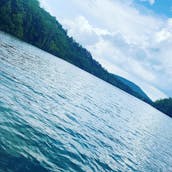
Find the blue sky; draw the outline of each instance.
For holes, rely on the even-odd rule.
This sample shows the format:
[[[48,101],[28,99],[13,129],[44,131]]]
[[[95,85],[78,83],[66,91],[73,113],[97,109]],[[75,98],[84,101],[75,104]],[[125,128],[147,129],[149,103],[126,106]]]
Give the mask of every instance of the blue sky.
[[[144,1],[139,0],[135,0],[135,3],[137,3],[144,6],[149,9],[153,11],[157,14],[163,16],[172,17],[172,0],[157,0],[153,1],[143,0]]]
[[[68,30],[68,34],[90,51],[95,59],[101,63],[108,71],[122,76],[136,83],[154,100],[161,98],[172,96],[172,37],[172,0],[83,0],[85,1],[77,0],[41,0],[41,6],[50,12],[62,24],[64,28]]]

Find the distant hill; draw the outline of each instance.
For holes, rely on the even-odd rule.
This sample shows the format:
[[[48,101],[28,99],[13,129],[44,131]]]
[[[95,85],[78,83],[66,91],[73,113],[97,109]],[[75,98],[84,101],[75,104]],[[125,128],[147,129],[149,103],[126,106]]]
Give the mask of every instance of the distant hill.
[[[155,107],[158,109],[171,117],[172,117],[172,98],[165,98],[167,99],[162,99],[155,102]]]
[[[62,26],[58,21],[42,8],[41,8],[38,0],[0,0],[0,30],[7,32],[15,36],[48,52],[73,64],[105,81],[144,101],[151,104],[152,103],[148,96],[137,86],[131,82],[122,78],[107,72],[97,61],[93,59],[90,53],[84,48],[80,45],[72,38],[68,36],[66,31],[64,30]]]
[[[143,98],[148,99],[151,101],[151,100],[139,86],[132,82],[120,76],[116,75],[113,75],[120,80],[120,81],[126,85],[127,85],[137,94],[141,95]]]

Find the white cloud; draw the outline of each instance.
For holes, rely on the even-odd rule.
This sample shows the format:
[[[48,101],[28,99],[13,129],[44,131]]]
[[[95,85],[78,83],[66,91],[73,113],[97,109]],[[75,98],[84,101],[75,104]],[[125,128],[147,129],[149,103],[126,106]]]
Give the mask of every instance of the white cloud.
[[[155,2],[155,0],[140,0],[143,1],[148,1],[152,6]]]
[[[101,36],[105,35],[110,34],[107,30],[95,27],[89,24],[88,20],[85,17],[81,16],[77,16],[73,21],[71,20],[63,20],[63,26],[67,28],[68,28],[68,33],[71,37],[72,36],[78,41],[84,45],[88,45],[87,46],[91,44],[91,45],[94,44],[99,41],[100,36]]]
[[[60,22],[68,29],[68,33],[72,36],[84,46],[91,51],[93,57],[101,63],[109,71],[127,78],[139,85],[145,90],[152,99],[158,99],[161,97],[166,97],[167,94],[172,96],[170,85],[172,85],[172,44],[172,19],[158,18],[152,14],[140,12],[132,3],[132,0],[128,1],[124,0],[86,0],[81,2],[80,0],[70,0],[70,8],[73,9],[71,17],[69,10],[64,19],[61,15]],[[64,0],[63,3],[69,4],[68,0]],[[63,2],[59,0],[56,0],[56,4]],[[151,5],[156,1],[150,1]],[[166,94],[161,91],[162,89]],[[57,16],[54,12],[53,14]]]
[[[152,6],[155,2],[155,0],[149,0],[149,1]]]
[[[172,41],[172,18],[169,18],[165,24],[165,25],[160,31],[155,34],[155,37],[156,41],[160,43],[160,42],[165,41]]]

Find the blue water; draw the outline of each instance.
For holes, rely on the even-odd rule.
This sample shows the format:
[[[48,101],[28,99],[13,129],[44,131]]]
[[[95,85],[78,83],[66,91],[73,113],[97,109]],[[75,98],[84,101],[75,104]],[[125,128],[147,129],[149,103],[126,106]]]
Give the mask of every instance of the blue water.
[[[79,172],[113,172],[118,171],[125,172],[168,172],[172,171],[172,119],[139,100],[101,80],[60,59],[0,32],[0,172],[46,172],[50,171],[57,172],[70,172],[74,171]]]

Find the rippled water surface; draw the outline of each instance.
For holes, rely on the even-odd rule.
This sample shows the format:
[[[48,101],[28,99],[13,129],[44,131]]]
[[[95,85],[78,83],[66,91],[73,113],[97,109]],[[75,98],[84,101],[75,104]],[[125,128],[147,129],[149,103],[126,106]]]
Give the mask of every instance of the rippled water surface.
[[[117,171],[126,172],[134,171],[151,172],[168,172],[172,171],[172,119],[154,109],[148,105],[131,96],[103,81],[57,58],[34,47],[19,41],[3,33],[0,33],[0,172],[45,172],[50,171],[59,172],[70,172],[74,171],[79,172],[113,172]]]

